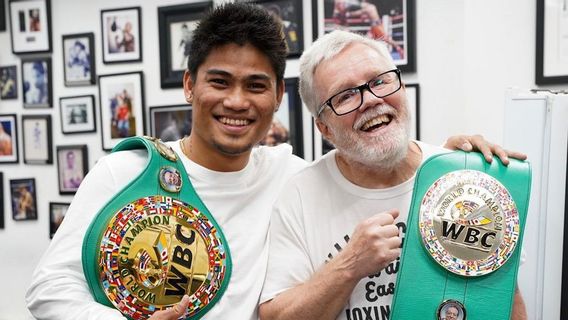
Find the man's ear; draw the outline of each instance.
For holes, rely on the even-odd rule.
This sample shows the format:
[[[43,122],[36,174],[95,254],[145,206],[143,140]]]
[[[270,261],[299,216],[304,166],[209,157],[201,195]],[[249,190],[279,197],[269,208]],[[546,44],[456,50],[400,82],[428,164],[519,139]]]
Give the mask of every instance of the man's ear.
[[[315,122],[316,126],[324,138],[329,141],[333,141],[334,140],[330,139],[331,135],[331,132],[327,124],[326,124],[318,118],[315,118]]]
[[[274,112],[277,112],[279,108],[282,101],[283,96],[285,89],[285,83],[283,79],[279,81],[277,87],[277,97],[276,95],[277,100],[277,104]]]
[[[187,102],[191,104],[192,104],[193,100],[193,81],[190,74],[189,70],[186,70],[183,77],[184,94]]]

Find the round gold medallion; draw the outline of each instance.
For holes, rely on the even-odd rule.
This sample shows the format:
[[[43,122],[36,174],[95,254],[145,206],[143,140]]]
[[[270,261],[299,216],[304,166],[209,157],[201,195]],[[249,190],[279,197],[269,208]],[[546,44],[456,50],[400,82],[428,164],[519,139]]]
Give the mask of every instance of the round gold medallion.
[[[146,318],[155,311],[164,309],[175,304],[186,294],[190,296],[190,303],[186,316],[192,316],[207,306],[219,292],[227,270],[226,244],[218,237],[218,232],[205,215],[195,208],[181,201],[166,196],[151,196],[138,199],[119,210],[108,224],[101,241],[99,257],[100,277],[103,289],[110,301],[123,313],[134,319]]]
[[[507,261],[514,251],[519,237],[519,215],[515,204],[510,194],[504,186],[494,178],[482,172],[471,170],[459,170],[444,175],[430,186],[421,203],[419,221],[419,229],[426,249],[436,262],[449,271],[453,273],[465,276],[480,276],[491,272],[499,268]]]

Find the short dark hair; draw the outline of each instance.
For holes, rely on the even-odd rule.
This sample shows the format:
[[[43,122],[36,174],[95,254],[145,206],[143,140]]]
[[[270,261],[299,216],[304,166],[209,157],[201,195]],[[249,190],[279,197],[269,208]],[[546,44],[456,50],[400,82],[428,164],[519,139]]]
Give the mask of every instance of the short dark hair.
[[[283,80],[286,63],[287,45],[281,21],[262,8],[252,4],[240,3],[225,3],[211,10],[199,23],[193,34],[188,62],[188,68],[192,78],[195,82],[198,67],[205,61],[211,50],[217,47],[232,43],[242,46],[250,44],[265,54],[269,60],[276,75],[278,81]]]

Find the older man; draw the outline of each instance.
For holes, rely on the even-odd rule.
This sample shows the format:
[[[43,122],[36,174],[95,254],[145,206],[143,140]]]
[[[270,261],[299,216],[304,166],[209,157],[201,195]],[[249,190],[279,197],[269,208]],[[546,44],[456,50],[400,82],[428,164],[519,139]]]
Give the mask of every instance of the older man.
[[[423,161],[435,154],[446,152],[445,149],[409,139],[409,115],[406,96],[400,73],[383,44],[348,32],[335,31],[319,39],[300,59],[300,87],[302,98],[315,118],[316,125],[324,137],[335,145],[336,149],[291,179],[277,203],[272,220],[268,271],[261,299],[260,314],[263,319],[388,319],[398,267],[401,243],[403,241],[416,171]],[[515,296],[515,319],[523,319],[525,312],[519,292]]]

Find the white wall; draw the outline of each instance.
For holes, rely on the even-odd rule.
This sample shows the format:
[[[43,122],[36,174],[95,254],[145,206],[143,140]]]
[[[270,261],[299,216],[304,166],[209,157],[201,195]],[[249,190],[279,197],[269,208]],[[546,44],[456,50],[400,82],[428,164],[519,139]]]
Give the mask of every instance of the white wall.
[[[420,111],[422,140],[440,145],[450,134],[467,133],[479,133],[500,144],[503,138],[504,91],[507,86],[534,87],[536,5],[534,0],[433,0],[423,1],[417,0],[417,73],[402,75],[406,82],[421,84]],[[90,167],[102,154],[100,132],[81,135],[61,135],[58,104],[59,97],[87,94],[93,94],[97,97],[96,104],[98,110],[98,94],[96,86],[69,88],[63,86],[61,35],[74,33],[95,32],[97,74],[144,70],[146,107],[151,106],[184,103],[181,89],[160,90],[157,6],[182,3],[178,0],[122,1],[99,0],[95,1],[53,0],[52,7],[53,54],[52,52],[54,105],[53,109],[31,110],[22,108],[21,92],[19,101],[0,100],[0,113],[35,114],[52,114],[54,145],[71,144],[88,144]],[[69,202],[72,198],[58,195],[56,165],[20,165],[0,165],[0,171],[4,172],[5,229],[0,230],[0,274],[4,275],[0,292],[0,319],[24,319],[30,317],[24,305],[24,296],[32,271],[49,243],[48,203],[56,201]],[[100,25],[100,9],[141,5],[143,28],[143,62],[113,65],[102,64]],[[37,221],[13,222],[7,187],[8,179],[36,177],[39,217]],[[10,32],[0,32],[0,65],[20,65],[20,57],[10,53]],[[311,0],[304,0],[305,33],[308,43],[311,36]],[[298,61],[289,61],[286,77],[298,76]]]

